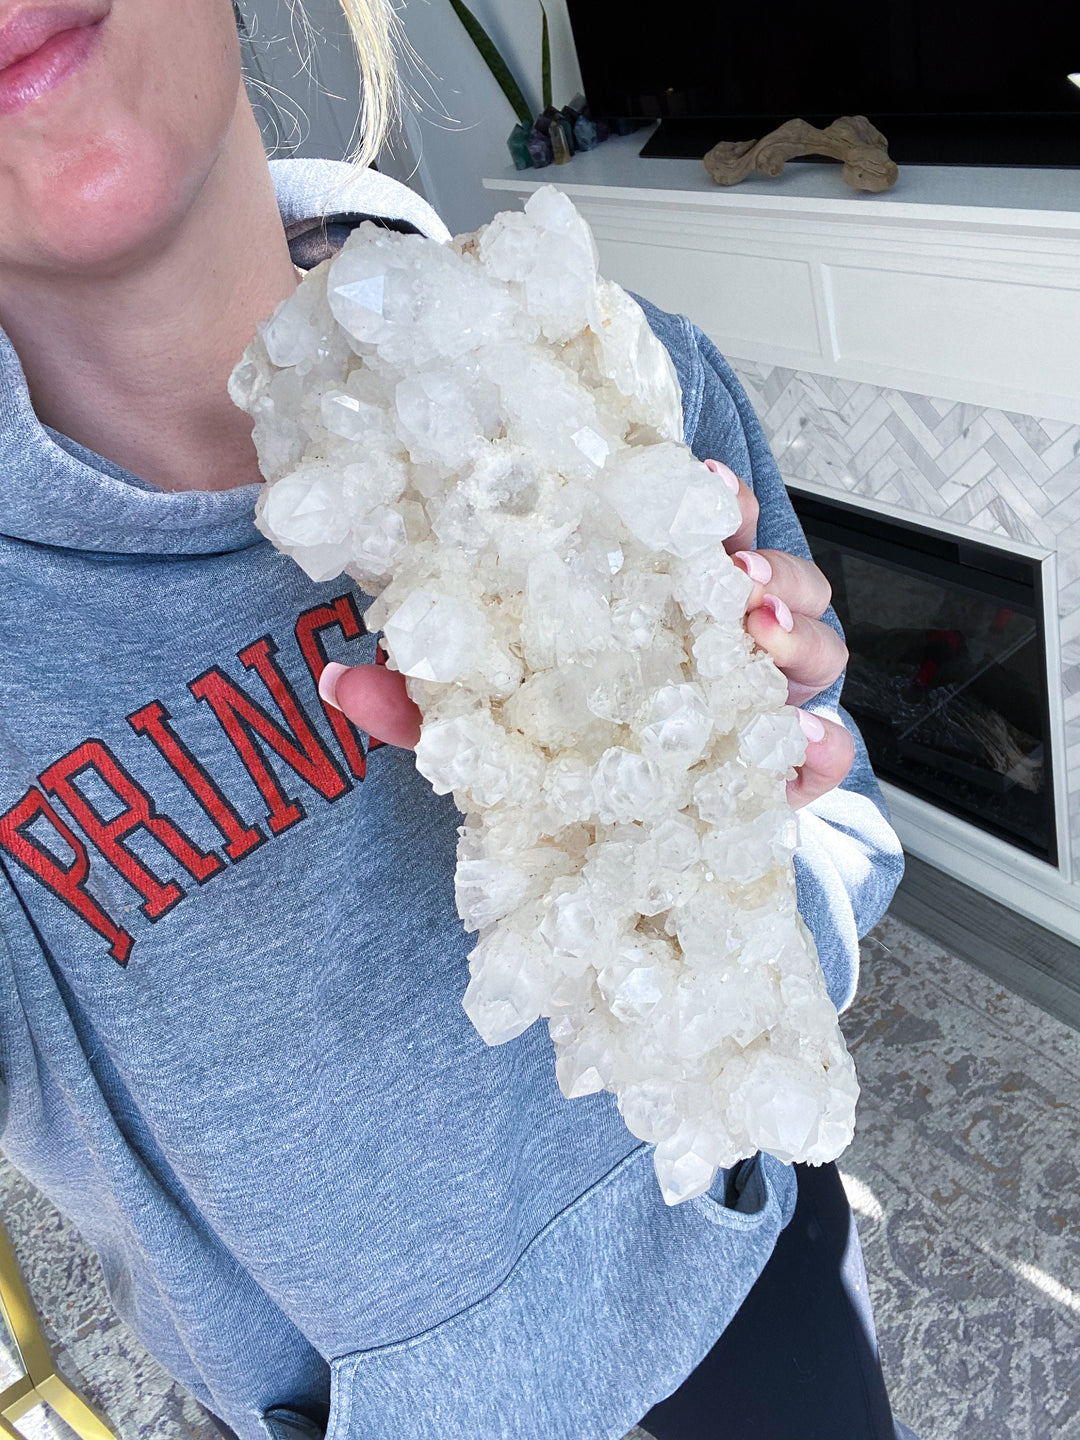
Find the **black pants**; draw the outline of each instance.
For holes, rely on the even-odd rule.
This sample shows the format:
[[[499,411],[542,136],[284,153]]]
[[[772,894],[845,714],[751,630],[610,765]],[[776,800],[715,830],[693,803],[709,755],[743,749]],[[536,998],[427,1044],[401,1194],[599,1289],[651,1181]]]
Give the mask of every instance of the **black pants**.
[[[853,1218],[835,1164],[818,1168],[797,1166],[798,1198],[793,1218],[780,1237],[771,1258],[723,1336],[677,1391],[648,1412],[640,1424],[658,1440],[725,1440],[744,1435],[757,1440],[894,1440],[894,1426],[880,1364],[864,1266]]]

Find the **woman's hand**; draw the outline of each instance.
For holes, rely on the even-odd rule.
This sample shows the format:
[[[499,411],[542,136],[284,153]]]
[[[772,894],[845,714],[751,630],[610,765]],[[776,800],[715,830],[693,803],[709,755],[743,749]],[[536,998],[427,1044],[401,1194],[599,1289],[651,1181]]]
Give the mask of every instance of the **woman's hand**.
[[[848,648],[832,628],[820,619],[831,600],[831,586],[822,571],[813,563],[779,550],[750,550],[757,528],[759,508],[753,492],[726,466],[710,459],[706,464],[737,494],[742,520],[738,530],[725,543],[726,550],[755,583],[747,604],[745,627],[751,636],[771,657],[788,680],[789,703],[799,706],[832,685],[847,664]],[[799,710],[807,741],[806,761],[788,787],[788,799],[795,808],[806,804],[839,785],[850,770],[854,757],[854,741],[842,724]]]
[[[413,749],[419,740],[421,713],[406,692],[405,676],[378,663],[349,667],[331,661],[324,667],[318,685],[320,697],[345,713],[349,720],[372,736],[392,745]]]
[[[756,643],[768,652],[789,681],[789,703],[798,706],[829,687],[840,674],[847,660],[847,649],[838,635],[820,619],[830,601],[830,586],[824,574],[813,563],[777,550],[750,550],[757,527],[758,505],[752,491],[726,466],[711,460],[705,463],[737,494],[742,518],[739,530],[724,543],[726,549],[754,582],[746,613],[746,628]],[[333,663],[326,665],[318,684],[321,698],[342,710],[358,727],[389,744],[413,749],[420,735],[420,712],[406,693],[404,677],[379,665],[348,667]],[[806,761],[787,789],[792,806],[803,806],[841,783],[855,758],[852,738],[844,726],[801,709],[800,714],[808,742]]]

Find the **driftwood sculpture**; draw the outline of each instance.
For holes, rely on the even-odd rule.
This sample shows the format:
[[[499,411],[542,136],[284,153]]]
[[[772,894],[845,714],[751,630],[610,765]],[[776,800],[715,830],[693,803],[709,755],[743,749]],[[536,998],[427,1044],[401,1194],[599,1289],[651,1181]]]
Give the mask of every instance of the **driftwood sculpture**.
[[[898,177],[897,165],[889,158],[886,137],[863,116],[844,116],[820,130],[801,119],[792,119],[759,140],[721,141],[704,156],[705,169],[715,183],[726,186],[740,183],[756,170],[773,177],[780,175],[787,161],[795,157],[813,155],[843,161],[843,179],[855,189],[873,192],[884,191],[893,185]]]

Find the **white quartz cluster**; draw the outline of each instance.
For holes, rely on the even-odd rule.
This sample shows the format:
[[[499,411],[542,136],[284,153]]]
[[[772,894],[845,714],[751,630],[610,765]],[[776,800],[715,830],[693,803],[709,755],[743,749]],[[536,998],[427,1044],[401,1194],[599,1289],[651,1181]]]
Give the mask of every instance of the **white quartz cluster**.
[[[809,935],[797,912],[792,861],[798,830],[784,787],[804,755],[805,740],[782,676],[742,626],[750,582],[722,547],[740,522],[736,497],[683,445],[681,391],[669,356],[625,291],[598,276],[591,232],[564,194],[545,186],[524,207],[446,245],[364,223],[266,321],[230,381],[234,401],[251,414],[265,487],[257,523],[317,581],[346,572],[376,598],[367,613],[424,717],[415,763],[438,793],[452,792],[463,815],[456,873],[457,904],[466,929],[478,932],[463,1005],[483,1039],[498,1045],[546,1016],[565,1096],[612,1090],[631,1133],[655,1145],[655,1169],[669,1205],[706,1191],[718,1170],[762,1148],[785,1161],[834,1159],[851,1138],[857,1085]]]

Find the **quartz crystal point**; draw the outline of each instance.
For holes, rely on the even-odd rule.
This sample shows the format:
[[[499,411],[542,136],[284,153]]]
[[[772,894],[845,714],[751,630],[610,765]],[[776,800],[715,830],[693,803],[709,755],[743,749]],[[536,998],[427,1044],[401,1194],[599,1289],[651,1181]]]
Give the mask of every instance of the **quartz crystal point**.
[[[740,520],[735,497],[684,445],[680,384],[638,304],[599,274],[590,230],[564,194],[545,186],[524,207],[446,245],[365,222],[276,309],[231,376],[230,394],[250,415],[265,480],[257,524],[317,581],[345,571],[375,598],[366,615],[424,715],[415,763],[439,794],[450,792],[463,813],[455,894],[464,926],[478,934],[463,1005],[488,1044],[508,1042],[544,1016],[554,1045],[557,1081],[567,1097],[611,1090],[631,1133],[650,1144],[664,1199],[671,1205],[706,1191],[719,1169],[764,1149],[785,1162],[833,1160],[852,1138],[857,1085],[809,933],[798,915],[792,859],[799,830],[784,789],[806,746],[782,676],[747,637],[741,619],[751,583],[722,547]]]

